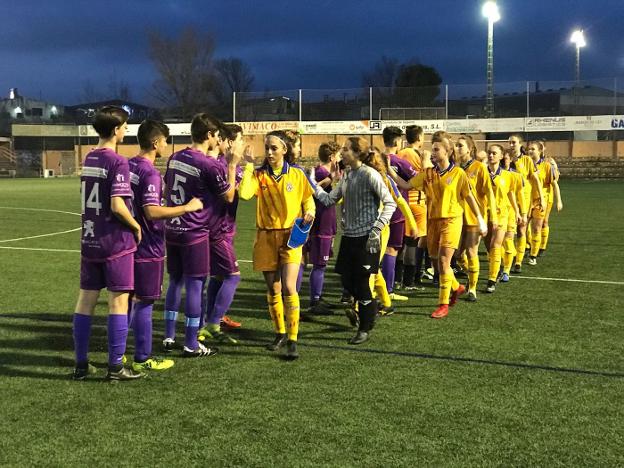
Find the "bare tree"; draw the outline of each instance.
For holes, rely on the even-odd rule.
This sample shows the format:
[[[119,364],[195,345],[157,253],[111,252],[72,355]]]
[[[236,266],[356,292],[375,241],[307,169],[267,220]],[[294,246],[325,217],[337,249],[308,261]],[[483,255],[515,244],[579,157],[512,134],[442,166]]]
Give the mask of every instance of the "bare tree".
[[[211,35],[198,33],[193,27],[188,27],[176,38],[170,39],[164,36],[158,31],[150,31],[149,36],[149,55],[160,77],[154,84],[153,95],[166,106],[177,107],[182,117],[191,117],[198,109],[211,102],[211,92],[214,87],[215,80],[212,59],[214,48],[214,41]]]
[[[365,87],[393,87],[399,72],[400,66],[399,59],[388,57],[384,55],[373,67],[372,70],[362,73],[362,85]]]
[[[108,99],[119,99],[125,101],[129,101],[131,97],[130,87],[127,81],[118,79],[116,75],[112,74],[109,79],[108,87]]]
[[[83,82],[82,87],[79,94],[79,101],[85,103],[101,101],[105,98],[96,88],[93,82],[89,78]]]
[[[219,78],[226,87],[226,92],[232,93],[235,92],[246,92],[251,90],[254,80],[253,72],[249,66],[239,58],[232,57],[216,60],[214,66]]]

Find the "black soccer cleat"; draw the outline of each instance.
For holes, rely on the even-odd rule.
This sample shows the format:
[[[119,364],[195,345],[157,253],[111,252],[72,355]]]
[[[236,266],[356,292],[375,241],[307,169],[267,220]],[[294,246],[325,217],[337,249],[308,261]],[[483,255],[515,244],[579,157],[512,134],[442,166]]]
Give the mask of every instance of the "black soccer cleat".
[[[272,343],[268,344],[265,348],[270,351],[276,351],[283,347],[286,344],[287,340],[287,335],[278,333],[279,334],[276,334],[274,339]]]
[[[363,343],[369,340],[369,333],[364,331],[358,331],[355,336],[348,340],[348,343],[354,345],[358,345]]]
[[[284,358],[288,360],[294,360],[300,357],[299,356],[297,349],[297,342],[292,340],[288,340],[286,344],[286,351],[284,355]]]

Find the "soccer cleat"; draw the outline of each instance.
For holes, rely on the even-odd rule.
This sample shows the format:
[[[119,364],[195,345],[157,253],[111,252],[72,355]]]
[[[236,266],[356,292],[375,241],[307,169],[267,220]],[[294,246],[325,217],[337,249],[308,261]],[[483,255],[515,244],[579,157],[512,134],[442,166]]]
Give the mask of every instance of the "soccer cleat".
[[[409,291],[421,292],[425,291],[425,287],[418,284],[413,284],[415,285],[405,286],[404,290]]]
[[[433,267],[430,267],[428,268],[422,272],[422,278],[432,281],[434,277],[434,272],[435,274]]]
[[[313,315],[333,315],[333,312],[326,303],[319,300],[315,301],[311,301],[310,306],[308,310],[308,314]]]
[[[522,272],[521,264],[515,264],[512,271],[515,274],[521,274]]]
[[[175,346],[175,340],[171,338],[165,338],[162,343],[162,350],[167,353],[172,352]]]
[[[496,289],[496,281],[488,280],[487,286],[486,288],[486,292],[490,293],[494,293]]]
[[[540,249],[537,256],[540,257],[544,256],[545,254],[545,249]]]
[[[211,332],[211,337],[216,341],[222,344],[226,344],[235,345],[239,344],[238,340],[227,334],[220,330],[215,332]]]
[[[475,292],[473,291],[469,291],[467,295],[466,300],[468,302],[477,302],[477,297]]]
[[[142,378],[146,376],[146,374],[142,372],[135,372],[134,370],[126,368],[122,366],[116,369],[109,367],[106,375],[106,379],[110,381],[125,381],[136,380]]]
[[[394,291],[395,290],[399,290],[403,289],[403,284],[400,282],[395,282],[393,286]]]
[[[501,277],[500,282],[505,283],[509,282],[510,280],[509,274],[507,273],[503,273]]]
[[[536,265],[537,264],[537,260],[536,257],[530,256],[527,263],[532,266]]]
[[[86,366],[76,366],[73,372],[72,377],[73,380],[81,381],[86,379],[88,376],[97,374],[97,370],[94,366],[87,362]]]
[[[198,343],[198,348],[194,350],[191,349],[186,346],[183,347],[183,357],[187,358],[208,357],[215,355],[219,350],[215,348],[208,348],[201,343]]]
[[[211,332],[207,327],[202,327],[198,332],[198,340],[202,342],[206,340],[206,339],[210,339],[214,337],[213,336]]]
[[[122,361],[121,361],[123,365],[127,364],[127,360],[128,361],[126,356],[124,353],[122,356]]]
[[[166,370],[174,366],[174,361],[170,359],[166,359],[154,357],[152,357],[143,362],[136,362],[136,361],[132,363],[132,370],[139,372],[147,371],[152,370]]]
[[[349,320],[350,324],[354,327],[358,327],[360,322],[359,317],[359,316],[356,310],[350,307],[345,310],[345,314]]]
[[[395,311],[394,307],[391,306],[387,307],[382,306],[378,308],[377,316],[382,317],[393,315]]]
[[[237,328],[241,328],[242,324],[239,322],[232,320],[229,316],[225,315],[222,319],[221,322],[221,326],[224,326],[232,329]]]
[[[349,294],[347,292],[343,292],[342,297],[341,295],[340,303],[344,305],[351,305],[353,302],[353,297]]]
[[[362,331],[358,330],[356,334],[351,338],[348,340],[348,344],[356,345],[361,344],[369,340],[369,333],[367,332]]]
[[[288,340],[286,344],[286,351],[284,355],[284,359],[285,358],[288,360],[294,360],[298,358],[299,356],[297,349],[297,342],[292,340]]]
[[[410,299],[406,296],[400,295],[396,293],[393,292],[389,294],[390,299],[394,301],[407,301]]]
[[[431,315],[431,318],[438,319],[439,319],[443,318],[447,316],[449,312],[449,306],[445,304],[442,304],[444,305],[440,305]]]
[[[448,306],[453,306],[456,304],[459,297],[460,296],[466,292],[466,289],[464,285],[460,284],[456,290],[452,292],[450,298]]]
[[[274,339],[272,343],[268,344],[265,348],[270,351],[276,351],[281,348],[285,345],[287,341],[287,337],[285,333],[283,334],[280,333],[276,334]]]

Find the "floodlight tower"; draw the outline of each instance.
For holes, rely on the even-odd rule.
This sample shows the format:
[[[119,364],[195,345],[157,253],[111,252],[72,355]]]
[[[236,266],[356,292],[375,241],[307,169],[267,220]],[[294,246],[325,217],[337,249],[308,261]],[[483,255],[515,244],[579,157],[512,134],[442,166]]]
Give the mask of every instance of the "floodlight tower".
[[[487,69],[486,73],[487,81],[486,112],[487,117],[492,117],[494,108],[493,98],[494,82],[494,73],[493,52],[494,44],[493,39],[494,23],[500,19],[500,15],[496,1],[487,1],[482,8],[482,15],[488,19],[487,61]]]
[[[579,86],[580,82],[580,49],[586,45],[586,41],[585,39],[583,30],[579,29],[574,31],[571,36],[570,41],[575,44],[576,50],[575,73],[575,78],[576,86]]]

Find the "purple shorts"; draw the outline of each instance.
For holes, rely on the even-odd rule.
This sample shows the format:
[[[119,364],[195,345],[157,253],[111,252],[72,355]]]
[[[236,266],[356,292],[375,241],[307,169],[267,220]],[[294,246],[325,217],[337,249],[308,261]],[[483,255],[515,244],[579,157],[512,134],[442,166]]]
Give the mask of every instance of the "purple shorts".
[[[405,231],[405,221],[401,221],[399,222],[390,224],[390,231],[389,235],[388,246],[398,250],[402,249],[404,239]]]
[[[140,299],[151,300],[157,300],[161,297],[164,268],[164,258],[160,259],[135,259],[134,272],[135,296]]]
[[[333,237],[327,236],[328,237],[312,236],[307,243],[308,247],[309,261],[312,265],[322,266],[326,266],[329,260],[333,255],[332,249]]]
[[[81,261],[80,288],[84,290],[100,290],[106,288],[110,291],[122,292],[123,291],[132,291],[134,288],[134,253],[130,253],[104,262],[96,262],[86,261],[83,257]]]
[[[190,245],[178,245],[166,243],[167,253],[167,273],[175,278],[181,278],[182,276],[199,277],[207,277],[210,272],[210,266],[209,239],[207,237],[201,241]]]
[[[225,276],[240,272],[235,252],[232,237],[224,237],[220,239],[211,239],[210,244],[210,274],[213,276]]]

